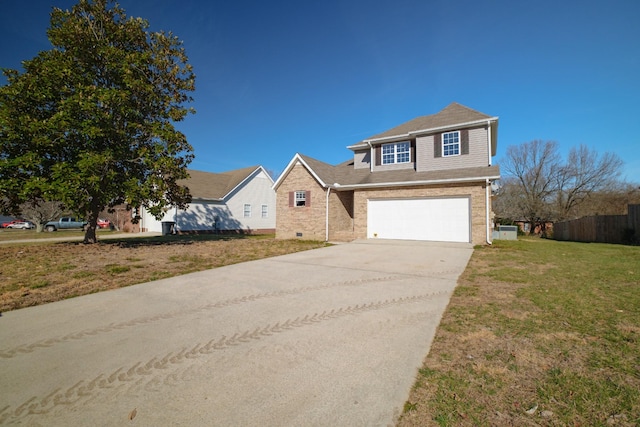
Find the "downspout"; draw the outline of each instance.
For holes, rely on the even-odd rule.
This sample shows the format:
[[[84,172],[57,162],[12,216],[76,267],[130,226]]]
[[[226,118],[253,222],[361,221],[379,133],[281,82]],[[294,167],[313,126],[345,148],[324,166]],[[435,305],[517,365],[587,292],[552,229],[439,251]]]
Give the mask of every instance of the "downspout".
[[[491,152],[492,148],[491,137],[492,137],[491,130],[491,122],[489,119],[487,122],[488,142],[488,165],[491,166],[492,164],[492,157]]]
[[[329,240],[329,198],[331,187],[327,186],[326,200],[326,204],[325,211],[326,209],[325,228],[325,241],[328,242]]]
[[[492,239],[490,225],[490,190],[490,180],[486,178],[486,235],[486,240],[487,244],[491,245],[492,243]]]

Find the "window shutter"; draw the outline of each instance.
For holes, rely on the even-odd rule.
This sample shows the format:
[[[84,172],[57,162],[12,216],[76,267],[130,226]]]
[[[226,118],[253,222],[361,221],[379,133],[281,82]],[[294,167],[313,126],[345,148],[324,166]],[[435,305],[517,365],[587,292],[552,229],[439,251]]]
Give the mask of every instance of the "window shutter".
[[[469,129],[465,129],[460,131],[461,147],[461,154],[464,155],[468,155],[469,153]]]
[[[437,158],[442,157],[442,151],[441,134],[435,134],[434,137],[434,158]]]
[[[381,146],[379,145],[374,148],[375,152],[375,165],[377,166],[381,165]]]
[[[416,162],[416,142],[415,140],[411,140],[410,145],[410,155],[411,157],[410,161],[414,163]]]
[[[306,191],[305,194],[305,201],[306,207],[310,207],[311,205],[311,191]]]
[[[289,193],[289,207],[294,207],[295,200],[295,192],[291,191]]]

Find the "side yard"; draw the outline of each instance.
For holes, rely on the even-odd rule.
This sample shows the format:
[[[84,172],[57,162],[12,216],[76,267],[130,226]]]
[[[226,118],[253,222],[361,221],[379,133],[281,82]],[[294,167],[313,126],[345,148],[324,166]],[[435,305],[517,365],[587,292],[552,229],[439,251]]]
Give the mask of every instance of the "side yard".
[[[106,239],[95,245],[86,245],[76,242],[65,242],[13,243],[0,245],[0,312],[46,303],[82,295],[131,285],[246,261],[269,257],[325,246],[324,242],[293,240],[276,240],[272,236],[220,237],[211,235],[193,236],[186,235],[149,238]]]
[[[493,246],[476,249],[455,291],[398,425],[403,426],[533,426],[543,425],[566,426],[640,426],[640,247],[562,242],[539,239],[523,239],[519,241],[496,241]]]

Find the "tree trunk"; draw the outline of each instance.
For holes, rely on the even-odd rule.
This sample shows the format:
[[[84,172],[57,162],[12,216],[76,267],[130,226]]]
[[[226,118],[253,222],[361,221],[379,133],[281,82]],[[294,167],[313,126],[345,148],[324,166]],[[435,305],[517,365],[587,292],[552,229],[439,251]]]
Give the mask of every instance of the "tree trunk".
[[[89,214],[88,223],[86,226],[85,231],[84,244],[93,244],[97,243],[97,238],[96,234],[97,226],[97,222],[100,211],[101,210],[96,208]]]
[[[96,230],[97,226],[98,225],[89,223],[86,227],[85,230],[84,244],[93,244],[97,243]]]

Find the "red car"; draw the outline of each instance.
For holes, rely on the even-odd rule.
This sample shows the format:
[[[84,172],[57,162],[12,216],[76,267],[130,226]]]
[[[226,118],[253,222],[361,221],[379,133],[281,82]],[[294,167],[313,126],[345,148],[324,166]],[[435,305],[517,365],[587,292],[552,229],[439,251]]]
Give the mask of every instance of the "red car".
[[[101,228],[110,228],[111,224],[109,220],[105,219],[98,219],[97,224],[98,227]]]
[[[24,222],[27,222],[27,220],[23,219],[14,219],[14,220],[6,222],[4,222],[1,224],[2,228],[7,228],[12,224]]]

